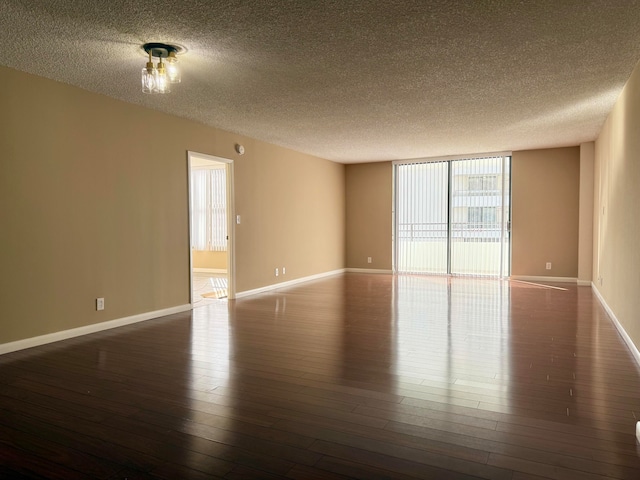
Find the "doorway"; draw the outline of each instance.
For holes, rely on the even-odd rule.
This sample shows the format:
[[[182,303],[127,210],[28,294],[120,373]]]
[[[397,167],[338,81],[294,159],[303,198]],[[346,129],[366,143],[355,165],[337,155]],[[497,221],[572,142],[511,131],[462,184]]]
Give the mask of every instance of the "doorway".
[[[510,271],[510,170],[511,156],[507,154],[496,154],[479,158],[463,158],[427,161],[397,162],[394,166],[394,271],[399,273],[450,274],[507,277]]]
[[[190,301],[193,308],[235,298],[234,262],[233,181],[233,161],[222,158],[194,152],[188,152],[189,219]]]

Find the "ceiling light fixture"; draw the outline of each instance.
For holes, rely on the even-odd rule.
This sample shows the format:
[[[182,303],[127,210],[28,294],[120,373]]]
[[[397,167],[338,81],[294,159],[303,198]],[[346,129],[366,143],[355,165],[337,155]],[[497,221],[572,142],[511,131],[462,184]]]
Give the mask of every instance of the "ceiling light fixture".
[[[181,83],[181,77],[179,69],[177,66],[178,61],[177,54],[182,53],[185,49],[179,46],[161,43],[146,43],[141,47],[149,55],[149,60],[146,65],[142,70],[142,93],[157,93],[162,94],[170,92],[170,83]],[[158,63],[154,66],[153,57],[158,58]],[[162,62],[164,57],[167,63]]]

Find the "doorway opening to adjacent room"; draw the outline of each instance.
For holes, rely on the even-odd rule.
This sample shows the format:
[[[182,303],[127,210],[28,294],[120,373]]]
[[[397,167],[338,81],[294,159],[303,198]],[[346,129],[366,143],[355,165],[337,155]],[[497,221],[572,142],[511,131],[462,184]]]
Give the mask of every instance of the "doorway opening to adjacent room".
[[[193,307],[203,306],[210,303],[235,297],[234,267],[235,263],[234,252],[233,161],[222,158],[194,152],[188,152],[189,203],[190,275],[190,302]]]
[[[510,273],[510,205],[511,196],[510,179],[511,153],[500,153],[474,157],[433,159],[394,163],[394,210],[393,267],[395,273],[451,274],[505,277]]]

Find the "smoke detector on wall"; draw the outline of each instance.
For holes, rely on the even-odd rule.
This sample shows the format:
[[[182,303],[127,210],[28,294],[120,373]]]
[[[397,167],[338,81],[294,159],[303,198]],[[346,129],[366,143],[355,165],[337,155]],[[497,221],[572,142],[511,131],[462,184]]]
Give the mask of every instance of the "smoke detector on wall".
[[[242,145],[238,144],[235,145],[235,150],[239,155],[243,155],[245,151],[244,147]]]

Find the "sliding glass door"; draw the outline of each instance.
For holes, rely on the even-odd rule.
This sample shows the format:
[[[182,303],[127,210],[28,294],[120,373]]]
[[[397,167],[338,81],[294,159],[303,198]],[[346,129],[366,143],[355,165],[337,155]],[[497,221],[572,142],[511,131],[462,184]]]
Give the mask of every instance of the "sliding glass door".
[[[510,156],[497,155],[481,158],[416,162],[395,164],[394,237],[394,271],[401,273],[450,274],[505,276],[509,275],[510,163]]]

